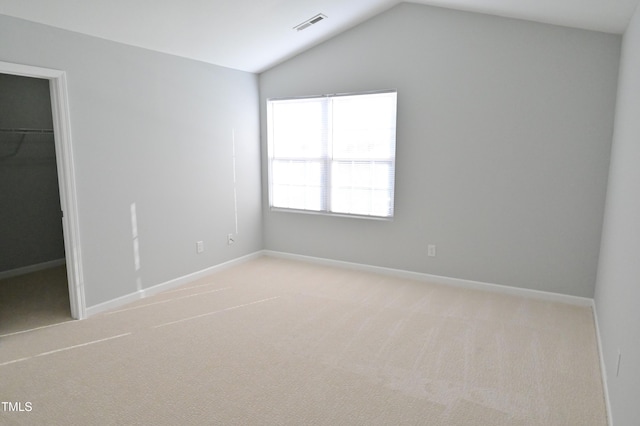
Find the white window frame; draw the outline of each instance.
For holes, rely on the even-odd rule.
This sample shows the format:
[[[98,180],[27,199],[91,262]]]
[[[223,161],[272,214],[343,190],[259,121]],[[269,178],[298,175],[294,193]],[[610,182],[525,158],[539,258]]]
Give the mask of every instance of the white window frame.
[[[333,156],[332,147],[332,124],[330,106],[327,110],[328,102],[323,108],[323,113],[327,115],[326,121],[327,125],[326,134],[324,139],[322,156],[314,160],[323,163],[322,168],[324,172],[321,189],[322,194],[319,209],[294,208],[279,206],[274,206],[273,193],[273,161],[310,162],[310,158],[296,157],[282,157],[274,158],[273,154],[274,140],[274,134],[272,112],[272,106],[274,102],[283,101],[292,101],[308,99],[333,98],[348,96],[363,96],[390,93],[397,95],[397,89],[385,90],[300,97],[276,98],[267,98],[267,146],[268,168],[268,184],[269,206],[271,211],[280,211],[327,215],[387,220],[392,220],[395,212],[395,178],[396,156],[396,131],[393,127],[393,142],[390,157],[380,158],[369,157],[365,158],[337,158]],[[387,164],[390,171],[388,177],[389,215],[355,213],[338,211],[333,211],[331,196],[332,186],[332,166],[338,162],[349,163]],[[397,97],[396,99],[396,112],[397,110]]]

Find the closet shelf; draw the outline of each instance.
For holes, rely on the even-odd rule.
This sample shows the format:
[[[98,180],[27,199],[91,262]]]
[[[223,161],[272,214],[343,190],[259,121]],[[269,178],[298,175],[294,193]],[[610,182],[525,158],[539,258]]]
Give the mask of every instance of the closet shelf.
[[[42,129],[20,128],[0,128],[0,133],[4,133],[25,134],[53,134],[53,129]]]

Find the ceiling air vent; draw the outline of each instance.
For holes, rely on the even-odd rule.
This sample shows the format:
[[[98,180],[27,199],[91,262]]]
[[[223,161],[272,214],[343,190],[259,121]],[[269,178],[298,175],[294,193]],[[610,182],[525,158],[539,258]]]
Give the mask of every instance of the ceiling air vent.
[[[327,18],[327,16],[322,14],[319,14],[299,24],[292,29],[294,29],[298,31],[302,31],[310,26],[315,24]]]

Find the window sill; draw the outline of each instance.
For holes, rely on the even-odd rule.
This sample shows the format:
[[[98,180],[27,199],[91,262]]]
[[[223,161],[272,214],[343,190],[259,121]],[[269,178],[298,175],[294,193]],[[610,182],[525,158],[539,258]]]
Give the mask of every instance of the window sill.
[[[311,215],[324,216],[339,217],[353,219],[362,219],[380,221],[389,222],[393,222],[394,218],[393,216],[387,217],[343,213],[339,213],[319,211],[307,210],[293,209],[278,207],[270,207],[270,212],[285,213],[295,213]]]

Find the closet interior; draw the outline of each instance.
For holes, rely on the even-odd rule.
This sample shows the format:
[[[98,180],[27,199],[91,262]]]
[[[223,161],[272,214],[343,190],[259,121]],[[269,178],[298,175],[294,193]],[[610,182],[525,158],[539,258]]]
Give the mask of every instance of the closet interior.
[[[58,323],[71,319],[65,264],[65,251],[63,233],[50,93],[48,80],[5,74],[0,74],[0,336]]]

